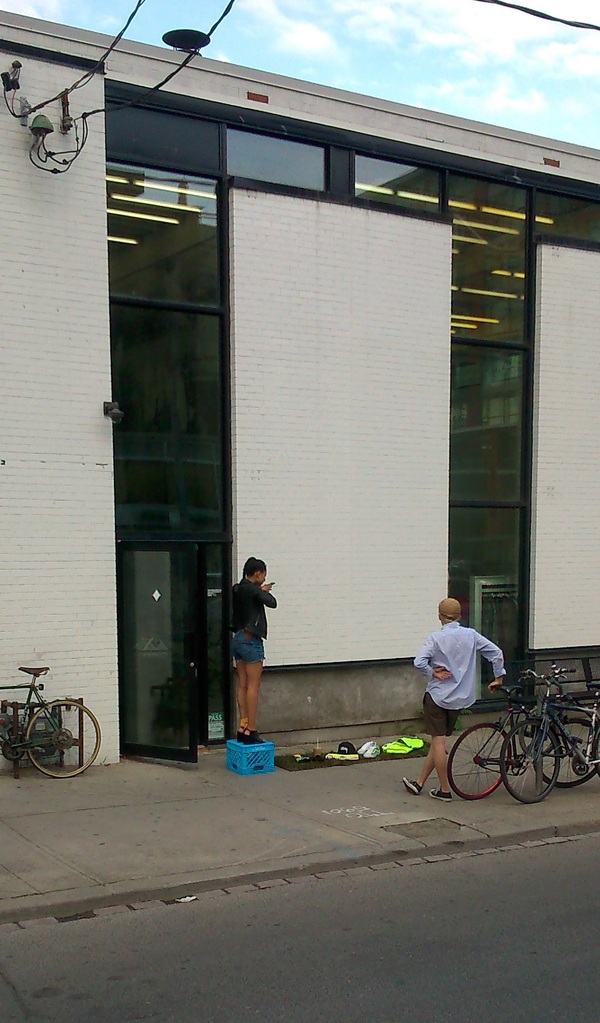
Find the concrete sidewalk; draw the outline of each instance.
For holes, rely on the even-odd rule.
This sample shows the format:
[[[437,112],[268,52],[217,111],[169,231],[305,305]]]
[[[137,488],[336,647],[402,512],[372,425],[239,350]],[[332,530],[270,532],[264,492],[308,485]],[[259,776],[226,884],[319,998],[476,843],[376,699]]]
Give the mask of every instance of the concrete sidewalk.
[[[93,767],[82,776],[69,780],[49,780],[33,769],[23,770],[19,781],[7,773],[0,776],[0,923],[52,916],[64,917],[101,907],[170,899],[212,889],[355,866],[600,831],[600,779],[573,790],[554,790],[543,803],[528,806],[515,802],[502,787],[485,800],[467,802],[454,797],[450,804],[436,802],[424,792],[417,798],[405,792],[400,777],[417,775],[421,760],[374,761],[325,769],[240,777],[226,770],[224,749],[203,753],[197,766],[127,760],[109,767]]]

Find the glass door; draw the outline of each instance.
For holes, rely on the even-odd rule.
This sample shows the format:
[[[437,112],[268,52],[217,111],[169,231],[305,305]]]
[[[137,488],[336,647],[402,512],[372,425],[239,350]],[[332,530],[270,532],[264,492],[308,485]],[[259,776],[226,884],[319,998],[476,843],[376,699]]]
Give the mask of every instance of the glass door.
[[[205,601],[199,599],[199,568],[202,562],[197,544],[183,542],[175,544],[119,544],[119,584],[121,728],[121,742],[124,752],[196,762],[199,737],[199,678],[206,674],[197,662],[202,655],[201,637],[206,634]]]

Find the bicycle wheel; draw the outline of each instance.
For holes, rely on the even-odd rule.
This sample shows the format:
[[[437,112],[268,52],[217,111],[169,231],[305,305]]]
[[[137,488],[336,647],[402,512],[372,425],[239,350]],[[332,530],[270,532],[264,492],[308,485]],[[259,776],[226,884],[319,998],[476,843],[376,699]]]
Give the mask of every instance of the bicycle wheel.
[[[29,758],[36,768],[46,775],[56,778],[72,777],[81,774],[93,763],[99,752],[101,741],[100,726],[95,716],[87,707],[73,699],[65,698],[42,706],[32,717],[27,727],[25,735],[26,741],[33,744],[27,751]]]
[[[449,754],[447,767],[449,784],[456,795],[467,800],[481,799],[493,792],[501,784],[500,767],[500,752],[505,734],[499,724],[482,723],[470,727],[456,740]]]
[[[596,761],[594,767],[596,772],[600,777],[600,725],[597,725],[592,748],[592,760]]]
[[[594,765],[583,764],[573,756],[567,756],[562,759],[559,776],[556,782],[556,788],[571,788],[581,785],[595,776],[596,772]],[[588,751],[589,736],[591,729],[591,719],[584,714],[574,715],[567,713],[563,721],[564,726],[569,734],[577,740],[577,747],[584,753]],[[589,746],[593,751],[593,741]],[[593,753],[591,759],[595,759]]]
[[[505,787],[514,798],[523,803],[535,803],[544,799],[554,787],[560,770],[562,747],[556,733],[545,727],[539,719],[527,719],[517,723],[510,731],[503,742],[500,757],[500,771]]]

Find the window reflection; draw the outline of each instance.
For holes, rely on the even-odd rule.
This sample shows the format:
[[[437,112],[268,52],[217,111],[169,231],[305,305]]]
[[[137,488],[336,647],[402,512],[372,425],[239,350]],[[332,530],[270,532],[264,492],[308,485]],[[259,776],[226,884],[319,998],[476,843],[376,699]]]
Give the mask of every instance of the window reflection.
[[[455,508],[450,513],[449,592],[460,601],[463,611],[462,623],[476,629],[498,644],[504,652],[506,664],[516,659],[518,638],[519,542],[520,513],[518,509],[488,509]],[[482,666],[482,680],[485,685],[491,676],[486,661]],[[487,691],[482,689],[481,696],[488,696]]]
[[[356,155],[355,164],[355,194],[357,198],[387,203],[406,208],[436,212],[439,207],[439,174],[435,171],[417,168],[411,165]]]
[[[216,221],[216,187],[214,181],[113,165],[107,171],[107,201],[110,283],[112,295],[210,304],[219,302],[218,257]]]
[[[522,342],[524,338],[525,244],[526,192],[522,189],[450,174],[449,179],[449,193],[448,204],[453,223],[452,236],[453,273],[452,286],[452,334],[476,340],[502,340],[506,342]]]
[[[536,208],[535,225],[536,233],[553,235],[576,239],[600,242],[600,203],[595,203],[590,200],[584,200],[542,193],[538,193],[536,197]]]
[[[227,170],[230,175],[256,180],[322,191],[325,189],[325,159],[323,147],[268,136],[250,132],[229,129],[227,133]]]
[[[113,392],[125,413],[123,422],[115,433],[115,483],[118,526],[128,528],[179,530],[195,528],[214,530],[223,529],[222,490],[222,458],[219,325],[216,317],[117,306],[112,308]]]
[[[523,356],[516,352],[455,345],[452,355],[451,429],[451,497],[455,499],[501,501],[518,500],[520,496],[521,446],[521,416]]]

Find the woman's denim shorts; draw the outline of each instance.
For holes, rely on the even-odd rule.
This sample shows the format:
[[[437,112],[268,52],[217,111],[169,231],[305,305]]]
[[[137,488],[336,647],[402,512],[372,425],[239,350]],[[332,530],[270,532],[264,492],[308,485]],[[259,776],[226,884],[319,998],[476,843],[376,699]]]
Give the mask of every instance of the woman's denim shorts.
[[[251,663],[264,661],[265,657],[264,645],[262,639],[256,636],[249,638],[244,630],[240,630],[234,634],[232,642],[232,650],[234,658],[237,660]]]

